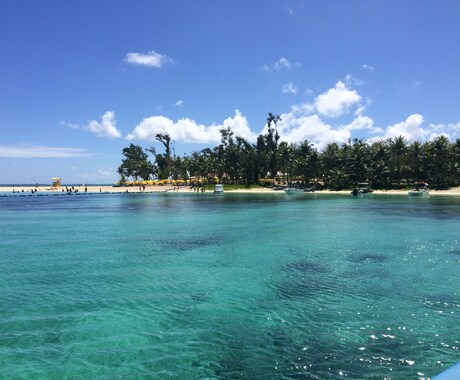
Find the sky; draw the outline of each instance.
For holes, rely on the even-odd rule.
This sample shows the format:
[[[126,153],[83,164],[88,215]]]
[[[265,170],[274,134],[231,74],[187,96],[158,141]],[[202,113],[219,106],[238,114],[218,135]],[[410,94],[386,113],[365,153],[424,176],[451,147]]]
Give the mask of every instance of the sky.
[[[341,144],[355,138],[372,141],[402,136],[409,142],[430,140],[443,134],[453,141],[460,137],[460,1],[390,0],[385,1],[301,0],[168,0],[86,0],[70,1],[48,0],[1,0],[0,8],[0,184],[51,183],[51,177],[61,177],[64,184],[107,184],[118,180],[117,168],[121,163],[123,148],[132,143],[163,152],[162,145],[154,139],[157,133],[170,133],[176,155],[182,155],[220,144],[220,128],[230,126],[235,134],[252,142],[264,131],[268,112],[281,116],[278,128],[282,140],[293,143],[307,140],[320,150],[332,141]]]

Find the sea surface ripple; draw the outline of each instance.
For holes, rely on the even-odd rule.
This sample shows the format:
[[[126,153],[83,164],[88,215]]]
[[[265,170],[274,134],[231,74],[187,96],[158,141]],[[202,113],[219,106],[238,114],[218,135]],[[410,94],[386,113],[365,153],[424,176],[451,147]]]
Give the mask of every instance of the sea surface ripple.
[[[457,198],[437,197],[418,199],[386,196],[362,198],[310,194],[300,197],[243,194],[111,194],[80,197],[0,198],[0,378],[5,379],[357,379],[428,379],[456,361],[459,353],[460,271],[460,202]]]

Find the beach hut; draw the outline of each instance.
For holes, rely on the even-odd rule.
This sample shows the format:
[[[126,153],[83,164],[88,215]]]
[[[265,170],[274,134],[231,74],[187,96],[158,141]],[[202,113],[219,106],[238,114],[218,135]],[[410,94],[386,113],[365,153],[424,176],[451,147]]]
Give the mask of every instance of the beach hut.
[[[61,179],[62,178],[54,177],[52,179],[52,187],[55,188],[61,187]]]

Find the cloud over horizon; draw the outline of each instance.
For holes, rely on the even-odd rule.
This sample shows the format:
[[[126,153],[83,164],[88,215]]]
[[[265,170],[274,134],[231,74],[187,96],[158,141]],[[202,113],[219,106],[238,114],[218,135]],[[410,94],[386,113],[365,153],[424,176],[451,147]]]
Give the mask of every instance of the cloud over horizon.
[[[430,140],[442,134],[451,137],[460,135],[460,124],[432,124],[423,128],[424,117],[419,114],[412,114],[404,121],[395,123],[384,128],[377,126],[372,118],[365,115],[366,105],[372,102],[366,98],[366,104],[362,104],[363,97],[350,86],[354,83],[348,75],[344,81],[339,80],[334,86],[315,97],[313,101],[291,106],[290,111],[280,114],[281,119],[277,125],[281,141],[297,143],[308,139],[317,148],[321,150],[329,143],[346,143],[355,136],[360,136],[359,131],[364,131],[372,136],[365,138],[370,142],[378,140],[402,136],[409,142],[417,140]],[[157,133],[168,133],[173,140],[188,143],[208,143],[217,144],[221,141],[220,129],[230,127],[236,136],[244,137],[247,141],[254,143],[259,135],[267,132],[266,124],[260,131],[252,131],[246,118],[240,111],[236,110],[235,115],[224,120],[223,124],[214,124],[206,126],[188,118],[183,118],[175,122],[164,116],[154,116],[143,119],[125,139],[129,140],[154,141]],[[287,93],[291,87],[292,83],[288,83],[286,87]],[[326,122],[323,118],[331,119]]]
[[[219,131],[223,128],[230,127],[235,134],[250,141],[254,141],[256,136],[250,129],[246,117],[243,116],[239,110],[235,110],[235,115],[224,120],[223,124],[214,124],[207,126],[197,123],[193,120],[188,118],[181,118],[176,122],[164,116],[154,116],[143,119],[125,139],[131,140],[154,141],[157,133],[166,133],[170,135],[172,140],[190,143],[219,143],[221,139],[221,135]]]
[[[91,153],[84,149],[77,148],[61,147],[36,146],[30,145],[24,145],[10,146],[0,145],[0,157],[9,158],[64,158],[87,157],[91,156]]]

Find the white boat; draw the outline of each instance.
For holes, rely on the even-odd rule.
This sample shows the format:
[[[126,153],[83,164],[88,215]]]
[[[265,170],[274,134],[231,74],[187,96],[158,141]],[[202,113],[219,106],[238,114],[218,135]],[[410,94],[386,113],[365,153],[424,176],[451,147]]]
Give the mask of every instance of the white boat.
[[[373,191],[368,183],[358,183],[357,187],[355,187],[351,193],[355,196],[356,196],[359,194],[369,194],[373,193]]]
[[[426,183],[419,183],[414,185],[414,187],[408,191],[408,195],[411,196],[421,196],[428,195],[429,193],[428,184]]]
[[[414,188],[409,190],[408,193],[409,196],[421,196],[430,194],[428,189],[420,189]]]
[[[287,195],[299,195],[304,193],[304,190],[299,188],[287,187],[289,188],[285,188],[284,191]]]
[[[219,194],[224,193],[223,185],[221,184],[217,184],[215,185],[214,194]]]

